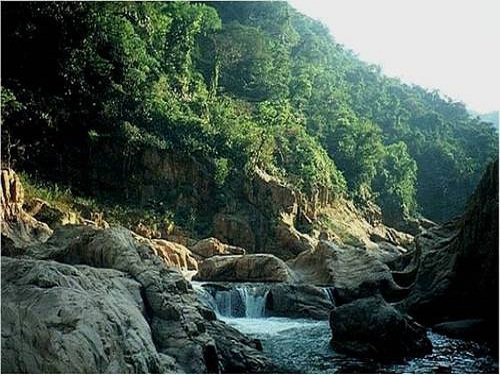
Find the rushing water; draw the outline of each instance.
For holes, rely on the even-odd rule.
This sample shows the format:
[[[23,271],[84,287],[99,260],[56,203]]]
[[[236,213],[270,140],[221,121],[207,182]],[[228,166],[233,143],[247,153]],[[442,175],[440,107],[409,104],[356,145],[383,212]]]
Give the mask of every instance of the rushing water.
[[[194,288],[202,302],[213,309],[219,318],[249,336],[261,340],[264,352],[286,371],[292,373],[430,373],[442,372],[463,373],[498,373],[498,365],[485,347],[473,342],[449,338],[429,331],[429,337],[433,344],[433,352],[426,356],[399,363],[381,363],[371,360],[363,360],[336,353],[329,344],[331,332],[327,321],[270,317],[265,317],[265,300],[269,288],[264,285],[241,284],[225,288],[213,289],[194,282]],[[325,288],[325,293],[333,299],[332,289]]]

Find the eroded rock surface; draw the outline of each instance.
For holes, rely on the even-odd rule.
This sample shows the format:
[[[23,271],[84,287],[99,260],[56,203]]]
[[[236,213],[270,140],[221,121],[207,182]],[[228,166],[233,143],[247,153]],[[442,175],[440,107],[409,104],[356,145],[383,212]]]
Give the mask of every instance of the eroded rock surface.
[[[30,244],[44,242],[49,238],[52,232],[48,225],[37,220],[24,211],[23,207],[24,203],[24,190],[19,178],[13,170],[9,169],[2,169],[0,177],[1,194],[0,195],[0,214],[2,238],[9,238],[15,248],[21,248]]]
[[[198,303],[191,286],[178,271],[167,266],[148,244],[138,240],[131,232],[123,228],[98,229],[87,226],[64,226],[56,229],[54,234],[46,243],[33,245],[27,248],[23,257],[14,259],[6,258],[2,262],[2,368],[13,372],[231,372],[237,368],[250,372],[274,372],[273,364],[256,348],[256,343],[216,320],[213,312]],[[39,307],[33,308],[35,300]]]
[[[380,292],[388,298],[396,298],[405,294],[406,290],[395,283],[390,268],[369,250],[347,246],[340,246],[328,241],[320,241],[319,245],[314,250],[304,252],[287,263],[297,274],[300,279],[305,283],[334,286],[337,292],[337,299],[339,303],[345,303],[356,299],[371,296]]]
[[[415,282],[408,297],[401,306],[417,319],[427,324],[468,319],[485,319],[487,323],[482,326],[486,328],[484,333],[490,336],[492,341],[498,343],[498,174],[498,160],[489,166],[470,201],[466,213],[460,218],[440,226],[433,227],[416,238],[418,269]]]

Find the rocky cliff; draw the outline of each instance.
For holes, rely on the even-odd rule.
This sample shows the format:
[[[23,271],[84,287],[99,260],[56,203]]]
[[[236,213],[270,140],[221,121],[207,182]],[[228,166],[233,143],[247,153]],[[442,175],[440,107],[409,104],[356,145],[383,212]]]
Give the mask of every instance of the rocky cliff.
[[[408,297],[403,303],[403,307],[416,318],[428,324],[464,320],[482,320],[484,324],[477,334],[498,342],[498,209],[498,160],[487,167],[487,169],[469,202],[467,210],[463,216],[441,226],[437,226],[416,237],[418,270],[414,284]]]

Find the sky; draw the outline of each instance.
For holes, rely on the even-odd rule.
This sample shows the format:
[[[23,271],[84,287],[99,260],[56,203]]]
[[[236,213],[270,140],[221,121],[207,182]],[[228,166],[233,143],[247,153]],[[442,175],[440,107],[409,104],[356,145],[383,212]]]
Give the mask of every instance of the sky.
[[[365,62],[380,65],[385,74],[392,77],[398,77],[405,82],[414,83],[429,89],[437,89],[443,94],[455,100],[461,101],[471,110],[482,113],[500,110],[500,0],[289,0],[292,6],[302,13],[319,20],[328,26],[335,40],[354,52]]]

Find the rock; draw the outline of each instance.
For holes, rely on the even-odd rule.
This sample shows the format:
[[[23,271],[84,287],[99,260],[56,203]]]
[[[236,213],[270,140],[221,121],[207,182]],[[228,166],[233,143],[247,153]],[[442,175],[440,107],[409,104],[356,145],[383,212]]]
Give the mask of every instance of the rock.
[[[194,253],[204,258],[211,257],[217,255],[240,255],[245,254],[245,249],[236,246],[232,246],[224,244],[217,239],[212,237],[204,239],[197,242],[191,249]]]
[[[280,255],[285,259],[295,256],[304,251],[312,251],[317,244],[317,241],[309,236],[300,232],[290,223],[284,220],[278,222],[275,228],[275,232],[277,245],[276,255]]]
[[[498,344],[498,189],[498,159],[489,166],[469,202],[467,210],[463,216],[447,223],[430,229],[416,237],[416,242],[418,265],[415,282],[407,299],[400,306],[418,320],[430,325],[445,321],[452,321],[468,319],[484,319],[485,336],[492,342]]]
[[[426,334],[425,328],[419,325],[408,316],[404,316],[397,310],[385,302],[382,297],[376,296],[358,300],[338,307],[333,310],[330,317],[330,324],[332,331],[332,337],[331,344],[336,351],[361,357],[374,358],[381,360],[395,360],[424,355],[432,351],[432,345]]]
[[[264,282],[283,282],[292,281],[294,278],[293,274],[286,264],[281,260],[273,255],[267,254],[252,254],[249,255],[214,256],[205,260],[199,264],[199,269],[198,274],[193,277],[197,280],[208,281],[226,281],[251,282],[255,281]]]
[[[145,307],[141,299],[140,284],[128,278],[123,272],[106,269],[97,269],[85,266],[71,266],[51,261],[23,260],[4,257],[2,263],[2,370],[11,373],[113,373],[117,372],[138,373],[176,372],[175,361],[165,361],[156,349],[145,315]]]
[[[405,289],[398,286],[394,281],[389,267],[381,261],[368,250],[347,246],[340,246],[332,242],[320,241],[317,247],[312,251],[305,251],[292,260],[287,262],[290,267],[304,283],[335,286],[337,294],[337,300],[339,304],[346,303],[358,298],[368,297],[374,294],[381,293],[389,299],[398,298],[406,293]]]
[[[250,224],[243,217],[239,217],[235,215],[225,214],[219,213],[214,216],[213,224],[213,228],[215,236],[225,243],[230,243],[249,250],[250,252],[254,252],[256,248],[256,239]]]
[[[7,169],[2,169],[0,177],[1,178],[0,185],[1,189],[0,200],[0,219],[2,223],[1,230],[2,235],[12,241],[15,247],[22,248],[30,244],[44,242],[50,237],[52,231],[47,224],[40,222],[32,217],[23,209],[24,201],[24,190],[18,176],[13,170]]]
[[[468,319],[464,320],[443,322],[432,326],[432,330],[435,332],[446,335],[450,337],[456,338],[473,339],[480,339],[484,338],[484,334],[487,328],[485,320],[481,319]]]
[[[266,302],[266,315],[273,316],[278,316],[294,318],[301,318],[321,320],[328,320],[331,311],[334,307],[334,303],[327,290],[310,285],[298,284],[299,285],[285,284],[278,284],[272,286],[267,295]]]
[[[151,240],[156,255],[163,259],[168,266],[175,267],[181,270],[198,270],[198,264],[196,260],[193,256],[190,250],[184,246],[180,244],[160,239]]]
[[[255,346],[253,341],[219,321],[207,320],[202,313],[206,308],[199,304],[190,284],[174,269],[168,267],[148,241],[139,240],[128,230],[118,227],[106,229],[70,225],[58,227],[48,242],[27,247],[24,258],[2,261],[2,368],[11,372],[77,372],[81,373],[114,372],[186,372],[193,373],[226,371],[233,364],[247,372],[273,372],[274,366]],[[236,359],[231,357],[231,352],[240,353]]]

